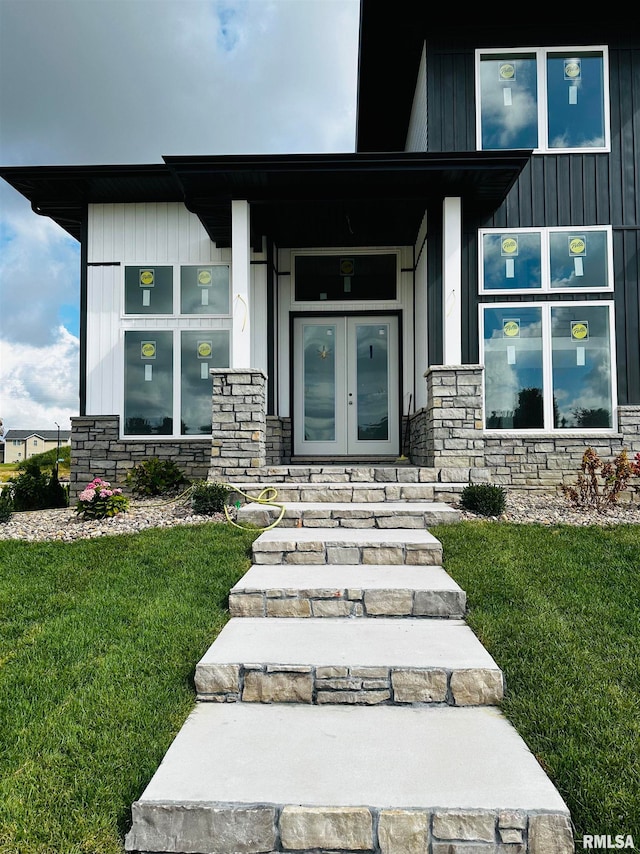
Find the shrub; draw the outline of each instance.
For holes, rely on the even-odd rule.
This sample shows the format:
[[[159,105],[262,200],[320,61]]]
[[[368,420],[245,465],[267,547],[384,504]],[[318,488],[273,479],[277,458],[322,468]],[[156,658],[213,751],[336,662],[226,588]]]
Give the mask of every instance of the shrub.
[[[576,484],[572,486],[562,485],[562,492],[569,502],[577,509],[593,508],[600,510],[617,503],[618,497],[627,487],[631,476],[640,476],[640,453],[636,454],[634,461],[629,461],[626,449],[620,452],[613,461],[603,462],[593,448],[589,447],[584,452]]]
[[[122,490],[118,488],[112,488],[110,483],[97,477],[93,479],[79,495],[75,511],[87,519],[101,519],[114,516],[122,512],[126,512],[129,506],[129,499],[122,494]]]
[[[56,468],[54,466],[47,487],[47,506],[51,508],[66,508],[68,505],[68,492],[60,483],[58,477]]]
[[[127,474],[127,481],[133,493],[140,496],[153,496],[162,495],[176,491],[182,485],[189,482],[177,465],[172,460],[164,460],[154,457],[135,466]]]
[[[10,490],[7,486],[6,488],[0,490],[0,524],[3,524],[9,521],[12,515],[13,509],[13,503]]]
[[[10,487],[15,511],[27,511],[45,509],[61,506],[57,504],[51,504],[50,481],[51,479],[41,472],[39,464],[31,459],[26,461],[23,471],[15,478],[9,479]]]
[[[193,486],[191,494],[191,502],[194,512],[201,515],[211,515],[215,513],[223,512],[228,499],[231,493],[231,489],[223,483],[198,482]]]
[[[504,488],[498,485],[486,484],[471,484],[464,488],[461,494],[461,503],[464,508],[470,511],[486,516],[499,516],[504,512],[506,504],[506,492]]]

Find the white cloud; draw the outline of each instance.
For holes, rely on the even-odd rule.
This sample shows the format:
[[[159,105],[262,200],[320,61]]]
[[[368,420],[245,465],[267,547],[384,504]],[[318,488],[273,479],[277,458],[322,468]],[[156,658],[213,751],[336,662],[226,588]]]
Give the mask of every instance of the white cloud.
[[[78,371],[79,341],[63,327],[58,327],[56,341],[44,346],[11,343],[0,339],[0,416],[6,429],[52,429],[56,420],[62,429],[70,429],[70,417],[78,414]]]

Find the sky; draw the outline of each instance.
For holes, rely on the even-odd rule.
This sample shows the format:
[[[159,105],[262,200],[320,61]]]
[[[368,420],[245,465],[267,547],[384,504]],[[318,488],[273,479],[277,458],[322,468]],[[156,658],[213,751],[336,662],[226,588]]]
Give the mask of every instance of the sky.
[[[359,0],[0,0],[0,166],[78,165],[162,162],[162,155],[189,155],[353,152],[355,148],[356,91]],[[80,244],[49,219],[32,213],[29,202],[0,178],[0,417],[6,429],[67,429],[78,408]]]

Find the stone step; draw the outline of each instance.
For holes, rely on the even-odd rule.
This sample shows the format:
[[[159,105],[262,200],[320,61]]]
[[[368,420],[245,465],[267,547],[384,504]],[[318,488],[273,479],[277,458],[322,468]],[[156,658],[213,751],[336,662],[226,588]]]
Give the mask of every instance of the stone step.
[[[278,527],[260,534],[253,544],[253,559],[256,564],[386,564],[431,565],[442,566],[442,545],[429,531],[412,529],[366,530],[340,528],[332,529],[315,529],[307,528],[283,529]]]
[[[356,565],[335,565],[253,565],[238,583],[231,589],[229,597],[229,611],[232,617],[401,617],[463,617],[466,607],[466,593],[440,566]]]
[[[273,852],[361,851],[406,854],[416,851],[443,854],[512,852],[516,854],[571,854],[574,850],[569,813],[564,801],[514,728],[495,707],[360,707],[198,703],[139,800],[132,806],[132,827],[125,842],[127,852],[208,852],[214,854]]]
[[[468,626],[461,620],[380,619],[376,620],[313,619],[268,620],[260,618],[233,618],[223,629],[196,667],[195,680],[198,699],[222,702],[236,701],[266,703],[346,704],[355,705],[442,703],[458,706],[499,704],[503,697],[503,675],[498,666]]]
[[[274,490],[273,500],[279,503],[308,502],[336,503],[427,502],[448,502],[457,501],[467,482],[442,484],[434,483],[364,482],[290,482],[282,483],[259,480],[249,483],[233,482],[243,494],[237,493],[242,502],[259,496],[267,488]]]
[[[461,513],[446,504],[438,502],[397,502],[393,503],[381,502],[356,502],[346,503],[308,502],[282,503],[286,511],[279,523],[280,527],[303,527],[326,528],[342,527],[353,528],[412,528],[423,529],[431,525],[457,522],[461,517]],[[252,524],[262,528],[267,527],[279,518],[281,507],[250,503],[238,510],[237,521],[241,524]]]
[[[490,470],[482,468],[456,467],[441,467],[437,468],[414,466],[410,464],[395,465],[391,464],[382,464],[338,465],[337,464],[316,464],[277,466],[268,466],[253,470],[239,479],[246,483],[256,479],[268,483],[272,482],[301,483],[326,482],[359,482],[438,483],[453,483],[488,482],[490,478]]]

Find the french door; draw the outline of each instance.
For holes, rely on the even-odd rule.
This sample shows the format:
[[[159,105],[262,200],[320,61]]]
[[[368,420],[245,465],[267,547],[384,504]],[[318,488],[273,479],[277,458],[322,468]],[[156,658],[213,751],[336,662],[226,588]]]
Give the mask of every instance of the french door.
[[[301,456],[384,456],[399,454],[399,401],[398,318],[394,316],[350,316],[294,317],[294,454]]]

